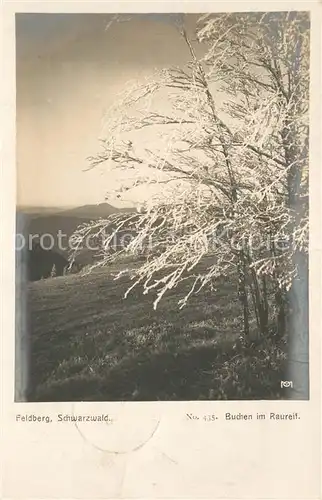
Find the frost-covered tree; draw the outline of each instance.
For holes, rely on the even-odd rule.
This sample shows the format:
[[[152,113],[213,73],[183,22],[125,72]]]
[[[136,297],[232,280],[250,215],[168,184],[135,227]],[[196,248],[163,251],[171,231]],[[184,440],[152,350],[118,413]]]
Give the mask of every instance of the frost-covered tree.
[[[57,273],[56,266],[57,265],[53,264],[50,274],[50,276],[51,278],[56,277]]]
[[[120,253],[149,250],[147,260],[132,271],[133,286],[142,285],[145,294],[152,290],[156,292],[155,307],[168,290],[187,280],[191,283],[190,291],[180,299],[180,307],[184,306],[191,295],[215,283],[220,276],[237,276],[238,288],[244,319],[243,331],[245,343],[251,340],[250,320],[255,317],[259,335],[266,336],[273,331],[278,337],[288,332],[290,343],[290,377],[294,385],[294,397],[308,398],[308,201],[309,15],[305,12],[211,14],[201,17],[196,28],[197,41],[192,42],[182,22],[178,27],[191,59],[186,66],[166,69],[143,83],[127,90],[107,118],[107,126],[99,153],[89,159],[91,168],[106,162],[109,166],[135,173],[134,179],[120,189],[120,194],[142,184],[146,186],[158,185],[157,194],[144,204],[139,213],[115,215],[80,227],[73,236],[74,257],[85,238],[92,233],[101,238],[101,257],[94,265],[105,265],[117,258]],[[109,249],[115,235],[124,230],[132,231],[130,244],[111,254]],[[151,148],[141,146],[140,132],[150,128],[161,137]],[[165,113],[155,107],[153,97],[159,93],[171,106],[171,111]]]

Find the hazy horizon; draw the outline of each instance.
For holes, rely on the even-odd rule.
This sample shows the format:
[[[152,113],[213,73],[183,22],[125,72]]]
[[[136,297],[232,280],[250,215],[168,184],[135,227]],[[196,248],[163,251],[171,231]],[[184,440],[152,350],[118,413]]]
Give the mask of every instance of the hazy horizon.
[[[22,209],[34,209],[32,208],[39,209],[50,209],[67,210],[71,209],[80,208],[84,206],[96,206],[107,205],[113,208],[121,208],[115,206],[111,203],[107,202],[103,200],[97,203],[85,203],[81,205],[77,204],[63,205],[57,205],[39,204],[33,205],[35,204],[17,204],[16,206],[17,210]],[[126,208],[128,207],[123,207]]]

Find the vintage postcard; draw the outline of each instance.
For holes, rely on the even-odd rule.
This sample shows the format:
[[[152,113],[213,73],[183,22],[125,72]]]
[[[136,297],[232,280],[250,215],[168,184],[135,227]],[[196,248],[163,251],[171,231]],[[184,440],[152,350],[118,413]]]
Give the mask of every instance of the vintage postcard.
[[[139,499],[321,499],[321,22],[321,5],[318,1],[244,2],[64,2],[3,2],[3,125],[1,302],[3,442],[2,498]]]

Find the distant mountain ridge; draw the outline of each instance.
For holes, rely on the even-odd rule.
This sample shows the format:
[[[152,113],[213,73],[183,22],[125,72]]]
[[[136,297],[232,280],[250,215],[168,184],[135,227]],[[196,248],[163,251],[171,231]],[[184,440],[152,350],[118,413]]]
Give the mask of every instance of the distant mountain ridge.
[[[67,258],[69,253],[68,244],[69,239],[79,225],[97,219],[107,217],[114,213],[131,212],[135,211],[135,208],[129,208],[119,209],[107,203],[103,203],[96,205],[86,205],[78,207],[65,209],[64,208],[42,207],[18,207],[16,217],[16,232],[24,235],[26,241],[29,241],[31,235],[36,240],[43,235],[47,235],[43,240],[45,245],[50,245],[50,238],[53,242],[52,250]],[[93,261],[93,251],[84,249],[78,258],[78,263],[84,265]],[[59,241],[59,235],[64,235],[63,239]],[[39,208],[40,212],[36,212]],[[58,242],[61,241],[62,245]]]
[[[123,212],[130,212],[135,211],[135,208],[117,208],[107,203],[102,203],[97,205],[85,205],[80,207],[72,208],[74,209],[69,209],[59,213],[60,216],[71,216],[85,218],[95,218],[106,217],[114,213]]]
[[[54,207],[32,206],[21,206],[17,205],[16,210],[17,213],[19,213],[27,215],[46,216],[47,215],[60,213],[65,211],[68,210],[68,207]]]
[[[34,217],[40,217],[56,215],[72,217],[79,217],[87,219],[105,217],[117,212],[131,212],[137,210],[133,207],[118,208],[105,202],[98,204],[87,204],[82,206],[70,207],[23,206],[17,206],[16,212]]]

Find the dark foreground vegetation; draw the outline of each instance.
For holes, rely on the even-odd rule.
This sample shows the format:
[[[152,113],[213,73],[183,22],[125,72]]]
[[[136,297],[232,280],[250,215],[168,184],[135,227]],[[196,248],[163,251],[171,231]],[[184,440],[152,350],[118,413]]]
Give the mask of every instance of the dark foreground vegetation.
[[[32,342],[31,357],[31,388],[30,401],[111,401],[188,400],[283,399],[279,384],[283,378],[285,359],[285,344],[281,341],[277,344],[270,341],[254,343],[251,347],[243,346],[239,340],[242,318],[235,284],[227,282],[218,283],[216,291],[204,293],[192,298],[186,307],[179,311],[177,302],[182,293],[180,287],[164,298],[155,312],[152,307],[152,296],[143,296],[139,288],[124,301],[123,296],[129,284],[127,279],[116,281],[104,270],[86,276],[70,275],[30,283],[28,296],[30,316],[29,321]]]

